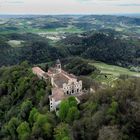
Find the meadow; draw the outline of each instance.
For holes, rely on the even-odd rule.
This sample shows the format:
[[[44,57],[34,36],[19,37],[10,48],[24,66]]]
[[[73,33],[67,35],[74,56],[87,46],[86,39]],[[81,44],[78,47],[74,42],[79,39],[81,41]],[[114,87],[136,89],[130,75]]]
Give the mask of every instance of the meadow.
[[[118,79],[121,75],[123,75],[131,77],[140,77],[140,72],[135,72],[128,70],[130,69],[124,68],[119,66],[111,65],[101,62],[92,62],[91,64],[91,62],[88,64],[94,65],[99,71],[100,69],[100,73],[92,73],[90,76],[95,80],[102,83],[102,84],[106,84],[111,86],[113,82],[114,81]]]

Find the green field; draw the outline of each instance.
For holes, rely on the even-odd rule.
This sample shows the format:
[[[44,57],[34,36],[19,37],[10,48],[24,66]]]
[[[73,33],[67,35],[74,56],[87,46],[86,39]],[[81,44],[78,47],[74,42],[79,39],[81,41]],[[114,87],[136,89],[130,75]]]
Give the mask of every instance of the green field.
[[[47,29],[33,28],[29,26],[22,26],[24,27],[19,27],[18,30],[8,30],[0,31],[0,34],[4,34],[15,33],[33,33],[37,34],[40,33],[57,33],[61,32],[59,33],[63,32],[64,34],[64,32],[69,33],[79,33],[83,32],[83,30],[78,28],[74,26],[63,27],[48,29],[50,28]]]
[[[94,73],[90,76],[97,81],[102,82],[100,83],[111,85],[114,80],[117,80],[120,75],[125,75],[137,77],[140,77],[140,72],[133,72],[126,68],[121,67],[113,65],[111,65],[104,63],[100,62],[96,62],[94,63],[90,63],[90,64],[95,66],[96,68],[100,70],[100,73],[96,74]]]
[[[101,73],[110,74],[114,75],[115,76],[125,75],[132,76],[140,77],[140,73],[138,72],[133,72],[126,68],[120,67],[119,66],[111,65],[99,62],[100,63],[96,62],[98,63],[92,63],[92,65],[93,65],[101,71]]]
[[[74,26],[70,26],[62,28],[57,28],[56,31],[58,32],[62,32],[75,33],[79,33],[83,32],[83,30],[78,28]]]

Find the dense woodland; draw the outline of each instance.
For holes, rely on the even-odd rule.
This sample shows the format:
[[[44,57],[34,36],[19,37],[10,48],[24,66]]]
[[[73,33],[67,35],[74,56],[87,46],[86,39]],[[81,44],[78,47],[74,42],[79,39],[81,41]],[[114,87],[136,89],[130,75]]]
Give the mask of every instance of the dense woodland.
[[[64,69],[70,73],[72,73],[76,75],[77,76],[81,76],[82,74],[82,76],[91,74],[93,72],[97,70],[95,67],[88,64],[88,61],[85,60],[80,58],[81,57],[72,57],[70,58],[62,59],[62,62]]]
[[[44,38],[37,35],[31,34],[13,34],[3,35],[5,36],[0,35],[0,66],[5,65],[9,65],[18,64],[26,60],[30,62],[28,63],[35,64],[47,62],[54,60],[58,58],[64,58],[72,56],[79,56],[85,58],[102,61],[108,63],[123,66],[125,67],[138,66],[140,65],[140,44],[138,41],[132,40],[122,40],[116,37],[112,34],[98,33],[88,32],[80,35],[76,34],[69,35],[64,39],[63,39],[52,45],[48,42],[50,41]],[[22,47],[12,47],[6,42],[9,40],[23,40]]]
[[[120,65],[124,66],[135,65],[137,66],[140,65],[140,49],[139,45],[133,44],[133,40],[130,44],[129,41],[122,40],[118,38],[117,38],[111,34],[97,33],[86,33],[82,35],[84,36],[72,35],[68,36],[66,39],[62,40],[61,47],[64,52],[65,53],[71,55],[84,57],[85,58],[97,60],[105,62],[112,64]]]
[[[57,49],[54,47],[50,46],[46,40],[45,39],[33,34],[10,34],[4,36],[0,35],[0,66],[5,65],[10,65],[17,64],[21,63],[21,62],[26,60],[30,62],[31,64],[42,63],[48,61],[54,60],[61,56]],[[15,47],[15,48],[10,46],[7,42],[9,40],[21,40],[26,41],[23,43],[23,47]]]
[[[46,84],[44,81],[40,80],[34,75],[32,74],[30,65],[26,62],[24,62],[17,66],[8,67],[4,67],[0,68],[0,123],[0,139],[7,140],[13,140],[17,139],[22,140],[44,140],[48,139],[63,140],[86,140],[84,139],[93,140],[102,140],[106,139],[111,140],[139,140],[140,134],[140,86],[140,79],[124,79],[116,81],[115,86],[112,88],[101,90],[96,93],[89,93],[81,104],[77,106],[77,102],[73,96],[68,99],[61,102],[59,111],[57,115],[53,112],[49,112],[48,96],[49,96],[51,87],[49,81]]]

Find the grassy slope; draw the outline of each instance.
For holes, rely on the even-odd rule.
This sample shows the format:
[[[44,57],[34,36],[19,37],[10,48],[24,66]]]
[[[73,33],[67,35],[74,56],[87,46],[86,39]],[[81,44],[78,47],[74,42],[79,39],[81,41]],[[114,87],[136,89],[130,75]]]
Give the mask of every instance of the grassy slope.
[[[97,62],[92,64],[93,65],[100,70],[101,70],[101,73],[111,74],[115,76],[121,76],[119,75],[123,74],[131,76],[135,76],[140,77],[140,73],[136,72],[133,72],[126,68],[121,67],[113,65],[106,64],[101,62]]]
[[[90,64],[95,66],[95,67],[101,71],[101,73],[96,75],[93,73],[91,76],[91,77],[100,82],[104,84],[112,85],[111,84],[113,83],[111,82],[115,80],[121,75],[126,75],[131,76],[140,77],[140,72],[133,72],[126,68],[121,67],[113,65],[106,64],[106,63],[99,62],[91,63],[90,61]]]

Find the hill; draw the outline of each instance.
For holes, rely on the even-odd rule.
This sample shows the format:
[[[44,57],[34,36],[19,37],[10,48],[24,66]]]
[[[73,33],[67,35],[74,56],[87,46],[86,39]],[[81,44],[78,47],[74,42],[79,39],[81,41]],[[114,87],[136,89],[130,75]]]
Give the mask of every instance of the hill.
[[[54,47],[50,46],[47,39],[44,38],[34,34],[17,34],[13,33],[15,34],[1,35],[0,36],[0,61],[0,66],[4,66],[18,64],[26,60],[30,62],[32,64],[40,63],[57,59],[60,55],[59,51]],[[18,44],[15,43],[19,42],[18,43]]]
[[[64,54],[69,55],[75,56],[79,56],[90,59],[93,59],[105,62],[112,64],[123,66],[132,66],[130,65],[139,66],[140,64],[140,56],[139,51],[140,53],[140,48],[138,44],[131,42],[130,42],[127,40],[123,40],[112,35],[113,34],[107,33],[98,33],[88,32],[86,33],[80,35],[82,36],[76,35],[72,35],[68,36],[60,42],[60,47],[62,50]]]
[[[61,116],[57,115],[53,112],[49,112],[48,103],[48,96],[50,93],[50,87],[49,82],[46,83],[38,78],[31,73],[31,68],[26,61],[20,65],[16,66],[0,68],[0,123],[0,136],[2,140],[7,139],[16,140],[14,139],[25,140],[35,140],[40,139],[44,140],[46,139],[65,140],[65,139],[69,140],[78,139],[83,140],[88,139],[103,140],[105,137],[109,140],[138,140],[140,136],[139,128],[140,124],[140,118],[139,120],[140,110],[139,104],[140,102],[140,91],[139,87],[140,81],[139,79],[132,79],[118,80],[113,88],[110,88],[99,91],[96,93],[89,93],[83,102],[78,106],[75,105],[75,100],[72,98],[62,101],[61,106],[60,104]]]

